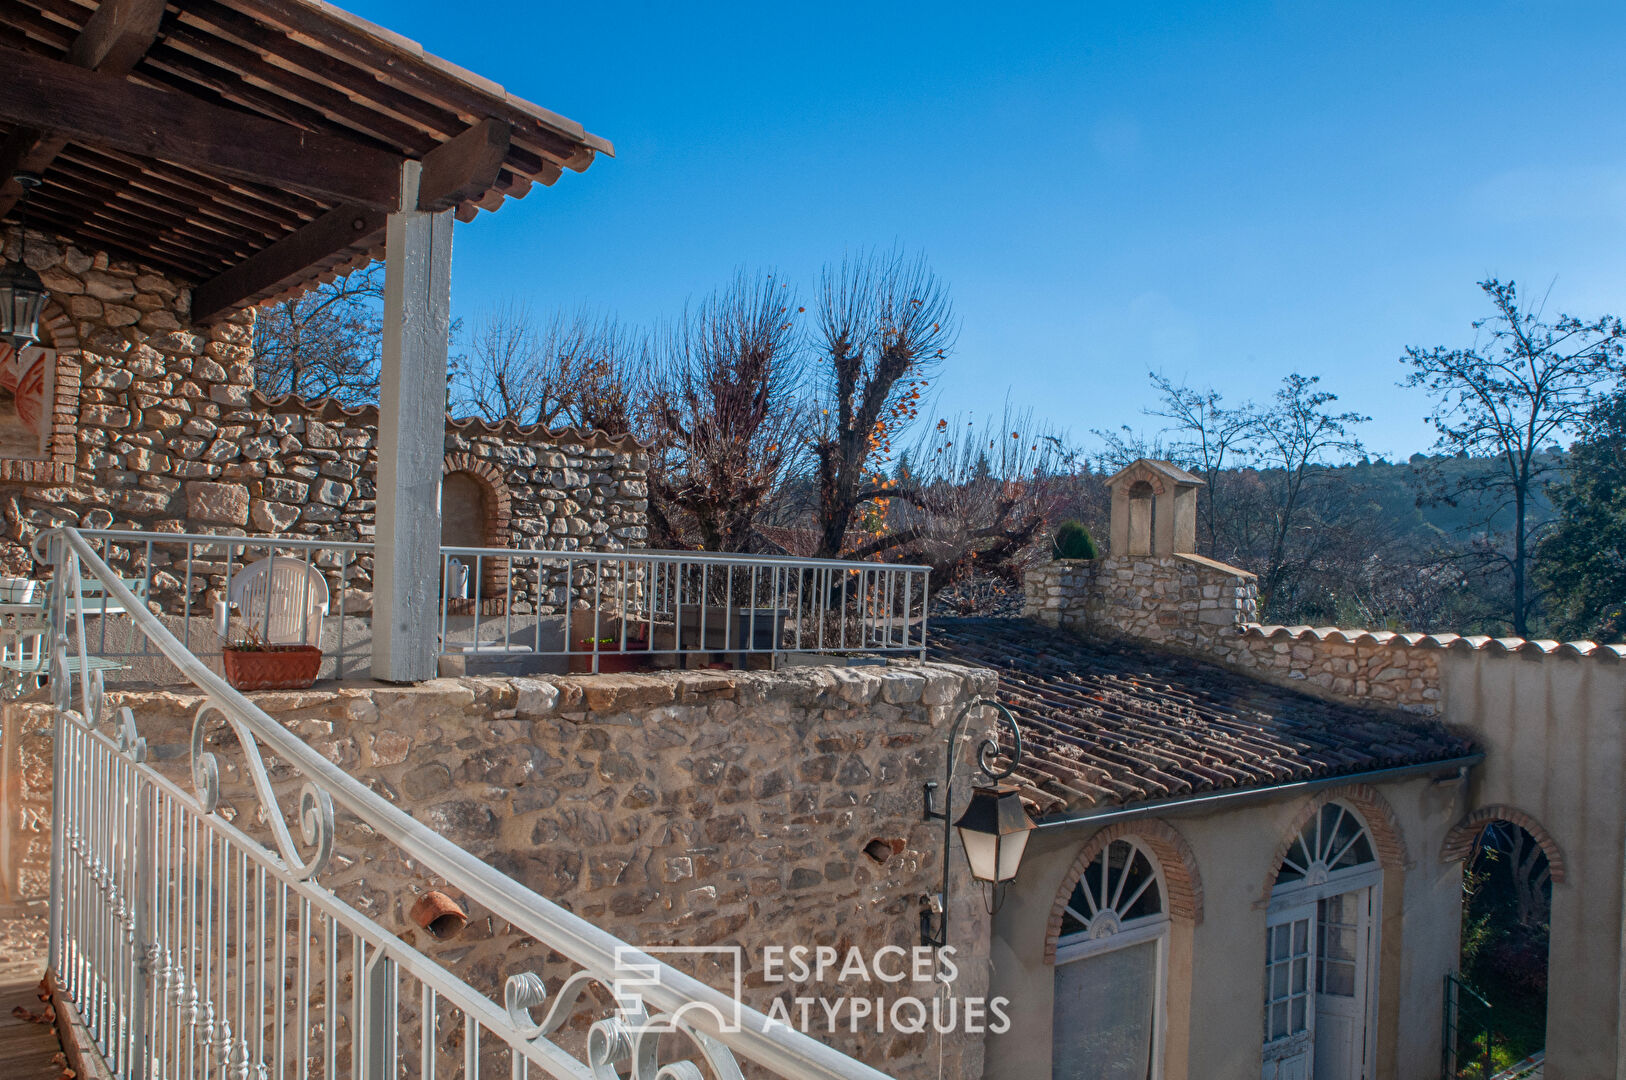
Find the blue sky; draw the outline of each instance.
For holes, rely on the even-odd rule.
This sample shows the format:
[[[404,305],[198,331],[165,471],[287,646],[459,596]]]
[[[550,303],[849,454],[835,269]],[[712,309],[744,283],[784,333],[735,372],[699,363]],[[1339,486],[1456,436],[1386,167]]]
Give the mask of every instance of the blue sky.
[[[342,0],[351,9],[613,140],[618,155],[458,230],[454,251],[454,312],[467,318],[505,297],[545,310],[588,306],[642,322],[673,314],[742,267],[773,267],[811,291],[820,266],[857,247],[898,245],[924,253],[950,285],[962,326],[957,351],[938,381],[940,414],[997,408],[1004,397],[1087,443],[1089,429],[1143,423],[1149,367],[1239,399],[1267,397],[1289,370],[1320,375],[1346,406],[1374,415],[1363,436],[1374,452],[1402,455],[1427,446],[1426,400],[1395,387],[1405,344],[1465,344],[1484,306],[1474,282],[1488,275],[1511,277],[1575,314],[1626,313],[1626,68],[1620,59],[1626,4],[1611,2],[1076,4],[490,4],[471,9],[417,0]]]

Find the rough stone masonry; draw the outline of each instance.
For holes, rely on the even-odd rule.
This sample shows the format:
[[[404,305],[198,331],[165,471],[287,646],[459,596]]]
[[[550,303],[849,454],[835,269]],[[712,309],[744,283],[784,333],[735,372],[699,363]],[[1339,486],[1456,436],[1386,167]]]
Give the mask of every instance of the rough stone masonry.
[[[55,359],[52,437],[42,460],[0,462],[0,503],[6,520],[0,562],[7,574],[35,574],[28,546],[40,530],[61,524],[165,533],[270,534],[365,542],[373,537],[377,408],[344,409],[331,400],[267,399],[253,389],[253,312],[236,313],[205,329],[190,324],[188,290],[141,265],[49,240],[31,231],[25,257],[53,294],[44,322]],[[464,477],[482,504],[476,546],[521,546],[569,551],[627,550],[647,540],[646,453],[633,439],[466,420],[447,424],[445,473]],[[371,584],[371,559],[365,556],[345,568],[347,589],[364,601]],[[534,577],[516,581],[518,611],[548,604]],[[194,603],[219,600],[220,574],[204,573],[193,580]],[[182,582],[176,574],[154,582],[154,596],[172,607]],[[114,562],[134,574],[137,552],[114,552]],[[494,566],[484,584],[501,594],[507,581]],[[5,240],[8,259],[18,256],[18,234],[12,229]],[[340,585],[339,568],[328,566],[331,590]]]
[[[523,679],[440,679],[411,688],[355,687],[253,695],[255,701],[321,754],[438,832],[558,904],[636,945],[738,945],[746,958],[745,999],[758,1010],[805,996],[837,1003],[833,1032],[822,1006],[811,1010],[815,1036],[905,1080],[982,1075],[980,1034],[877,1031],[871,1018],[852,1031],[842,1001],[932,995],[929,987],[829,976],[820,984],[770,981],[762,959],[767,946],[825,946],[870,957],[887,945],[907,951],[918,945],[920,898],[938,890],[943,825],[922,820],[922,784],[942,777],[948,727],[968,701],[995,690],[991,670],[901,661],[890,666]],[[320,881],[361,911],[499,1001],[506,976],[535,969],[555,987],[568,964],[477,908],[465,930],[437,942],[411,923],[407,912],[426,890],[457,890],[343,815],[333,863]],[[188,735],[200,697],[186,693],[110,692],[110,707],[131,706],[156,766],[190,790]],[[961,1001],[988,994],[988,918],[984,898],[955,850],[950,930],[958,973],[950,994]],[[247,785],[235,736],[216,723],[205,741],[222,765],[222,815],[252,832],[261,809]],[[302,777],[277,761],[270,765],[285,816],[296,806]],[[5,722],[35,730],[49,721],[46,703],[6,705]],[[49,792],[29,789],[29,805],[49,807]],[[49,769],[26,771],[34,786],[49,779]]]

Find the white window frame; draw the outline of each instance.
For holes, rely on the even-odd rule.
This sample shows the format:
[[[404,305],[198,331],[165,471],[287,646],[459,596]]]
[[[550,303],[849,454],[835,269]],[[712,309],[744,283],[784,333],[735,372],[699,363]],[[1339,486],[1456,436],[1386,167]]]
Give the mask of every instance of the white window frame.
[[[1102,852],[1089,864],[1092,868],[1102,856],[1110,857],[1110,847],[1116,843],[1128,843],[1133,850],[1142,854],[1151,868],[1161,907],[1159,914],[1140,918],[1100,936],[1092,936],[1088,922],[1085,929],[1059,938],[1055,956],[1055,967],[1148,942],[1155,942],[1155,985],[1153,1007],[1153,1037],[1151,1075],[1156,1080],[1163,1078],[1167,1018],[1168,950],[1171,921],[1168,909],[1168,890],[1162,866],[1155,854],[1145,845],[1133,837],[1121,837],[1102,847]]]

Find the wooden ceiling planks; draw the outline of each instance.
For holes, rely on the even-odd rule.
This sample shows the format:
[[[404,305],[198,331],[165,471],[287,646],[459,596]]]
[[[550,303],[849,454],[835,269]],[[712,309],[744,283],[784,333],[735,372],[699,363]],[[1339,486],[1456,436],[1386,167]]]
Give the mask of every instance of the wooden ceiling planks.
[[[417,44],[333,8],[300,0],[170,0],[154,39],[130,72],[128,83],[192,97],[202,105],[228,109],[324,138],[350,141],[364,154],[379,151],[420,159],[483,121],[500,121],[509,127],[500,167],[454,204],[462,222],[527,193],[534,183],[553,184],[567,167],[580,172],[598,155],[614,149],[572,122],[508,94],[502,87],[428,54]],[[341,203],[281,185],[222,175],[206,164],[165,161],[101,145],[60,140],[35,202],[40,223],[177,274],[188,284],[210,282],[272,246],[288,241]],[[94,0],[0,0],[0,44],[53,60],[71,59],[99,6]],[[308,267],[243,302],[279,298],[365,264],[380,248],[371,235],[331,251],[308,250]],[[109,138],[92,124],[81,138]]]

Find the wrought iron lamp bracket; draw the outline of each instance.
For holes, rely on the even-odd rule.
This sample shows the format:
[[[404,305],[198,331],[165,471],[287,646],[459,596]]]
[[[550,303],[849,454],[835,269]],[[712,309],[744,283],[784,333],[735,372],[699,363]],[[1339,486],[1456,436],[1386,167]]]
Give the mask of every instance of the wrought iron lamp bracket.
[[[921,939],[924,946],[942,949],[947,943],[948,905],[950,873],[949,855],[952,841],[952,785],[962,730],[973,712],[992,707],[996,714],[995,724],[990,734],[982,740],[977,749],[976,771],[992,783],[1002,780],[1014,774],[1024,753],[1020,728],[1007,707],[993,697],[979,697],[966,704],[957,715],[949,730],[943,782],[928,781],[923,784],[925,821],[943,821],[941,889],[936,896],[927,895],[921,898]],[[1011,745],[1002,767],[998,763],[1001,753],[999,735],[1001,727],[1010,733]],[[940,786],[943,794],[942,809],[938,808],[936,798]]]

